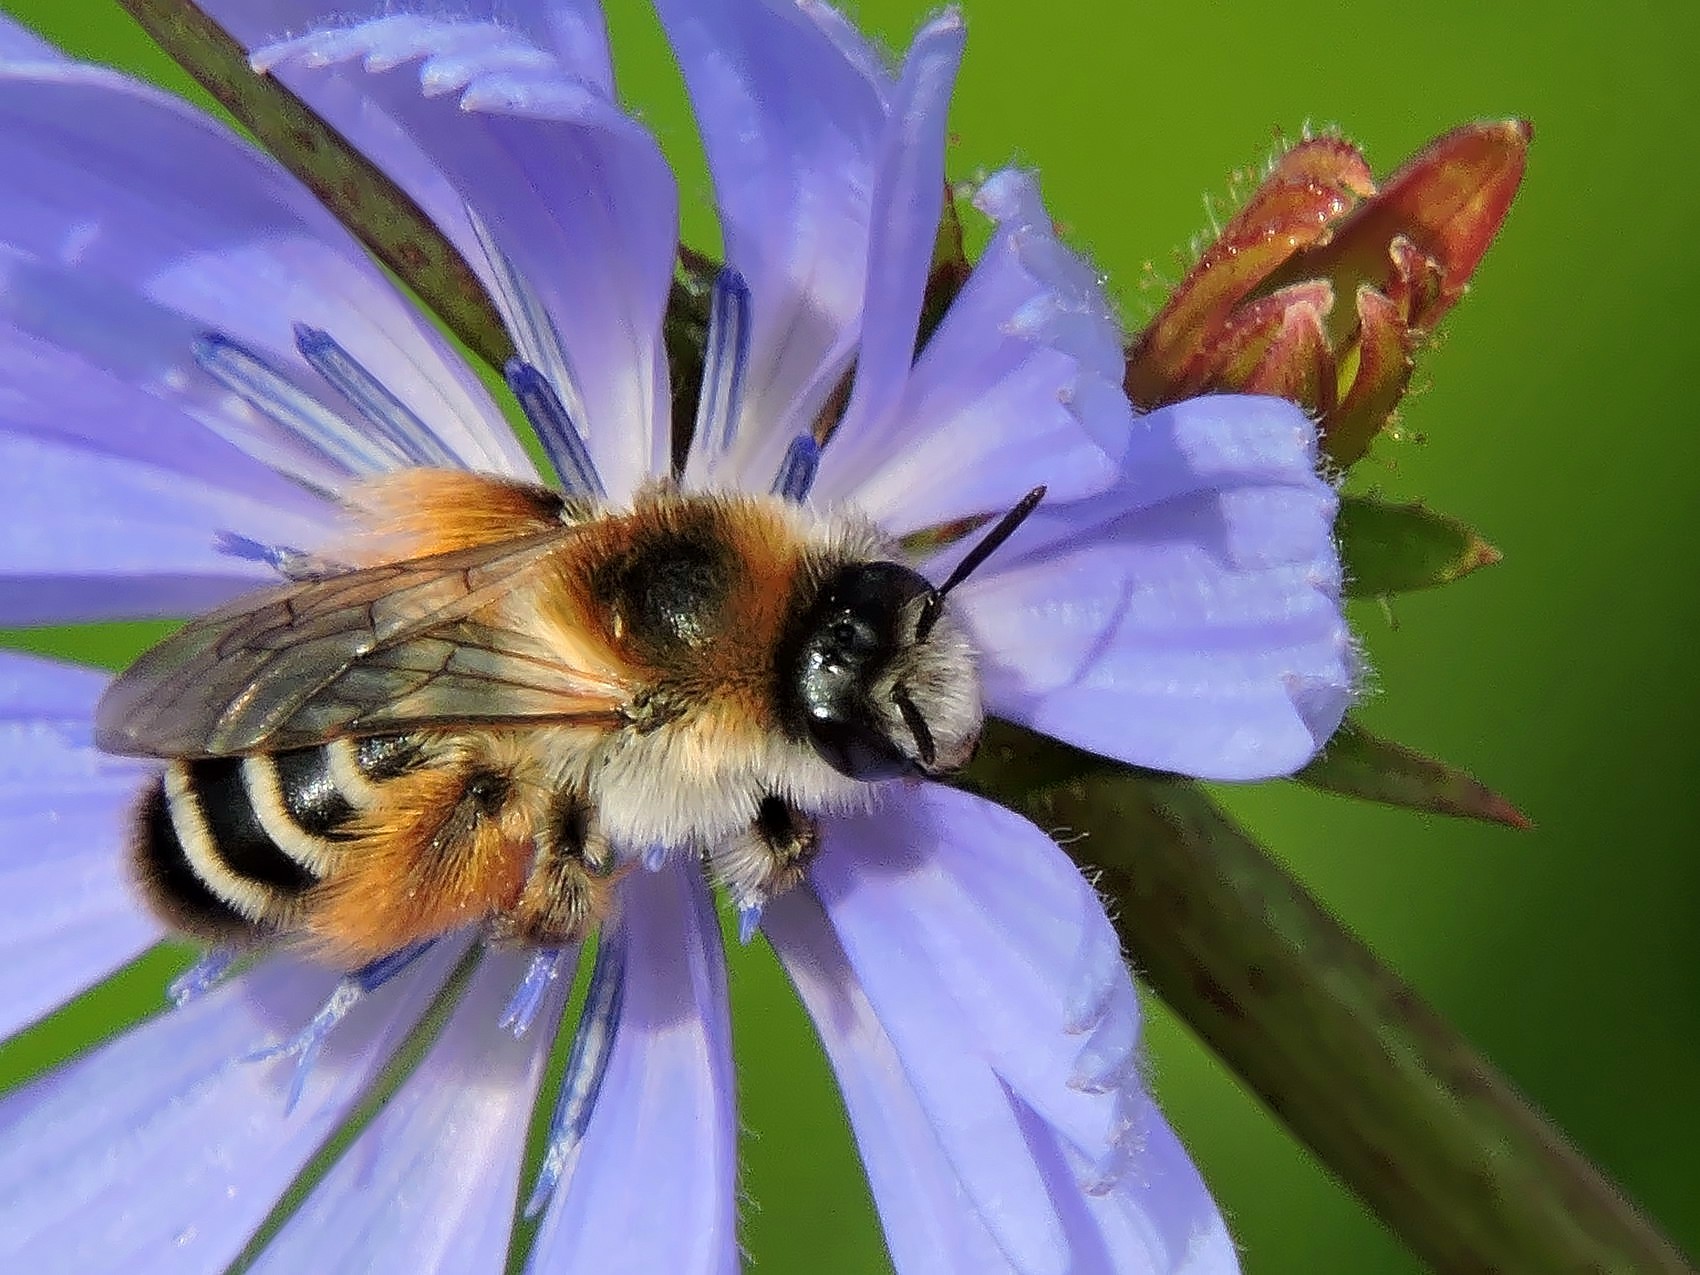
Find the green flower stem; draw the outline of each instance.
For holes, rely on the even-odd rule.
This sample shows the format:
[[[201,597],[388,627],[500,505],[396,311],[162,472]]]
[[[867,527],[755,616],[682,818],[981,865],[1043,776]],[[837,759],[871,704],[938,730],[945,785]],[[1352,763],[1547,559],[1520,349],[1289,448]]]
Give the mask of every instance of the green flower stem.
[[[1691,1272],[1684,1258],[1452,1029],[1188,780],[1120,767],[1007,723],[993,722],[965,783],[1052,830],[1067,831],[1069,852],[1096,878],[1128,952],[1151,985],[1278,1115],[1412,1250],[1442,1271],[1541,1275]]]
[[[499,371],[515,349],[489,296],[459,251],[430,221],[410,196],[359,154],[346,139],[275,79],[254,74],[245,51],[229,34],[187,0],[117,0],[150,36],[329,207],[369,249],[423,300],[468,348]]]
[[[993,723],[965,783],[1049,828],[1083,834],[1069,849],[1100,880],[1127,949],[1156,990],[1413,1250],[1448,1272],[1692,1273],[1683,1259],[1444,1023],[1190,782],[1116,766],[1005,723]],[[252,73],[241,50],[187,0],[120,0],[154,38],[313,190],[477,354],[498,368],[513,349],[493,306],[462,259],[418,207],[280,84]],[[669,345],[700,342],[700,297],[675,286]]]

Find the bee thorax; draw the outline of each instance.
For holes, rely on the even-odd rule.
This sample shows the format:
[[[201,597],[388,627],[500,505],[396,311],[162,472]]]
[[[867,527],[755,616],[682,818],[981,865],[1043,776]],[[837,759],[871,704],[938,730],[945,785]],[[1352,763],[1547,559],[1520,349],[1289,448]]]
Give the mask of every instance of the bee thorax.
[[[586,756],[581,773],[601,829],[621,860],[658,847],[707,851],[750,827],[765,796],[776,795],[807,815],[864,809],[871,799],[870,788],[833,770],[809,749],[770,731],[735,729],[707,714],[698,714],[653,732],[609,740]]]

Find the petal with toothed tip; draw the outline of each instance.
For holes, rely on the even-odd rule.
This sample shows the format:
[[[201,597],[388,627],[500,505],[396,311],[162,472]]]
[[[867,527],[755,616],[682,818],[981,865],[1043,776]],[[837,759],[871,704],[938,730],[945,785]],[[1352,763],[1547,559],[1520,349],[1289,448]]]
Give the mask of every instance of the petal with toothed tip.
[[[965,1207],[956,1174],[890,1038],[860,985],[818,901],[807,891],[798,888],[769,903],[762,927],[813,1020],[836,1075],[882,1223],[892,1264],[901,1275],[989,1275],[1014,1269],[1000,1252],[976,1209]]]
[[[854,387],[840,427],[847,440],[894,410],[904,390],[914,358],[918,325],[945,196],[945,141],[950,96],[963,53],[965,37],[961,13],[951,8],[925,24],[914,39],[889,102],[889,119],[876,163],[870,210],[867,270]]]
[[[1137,418],[1120,484],[1098,498],[1043,505],[953,598],[980,649],[988,708],[1082,747],[1140,765],[1214,779],[1245,780],[1290,773],[1310,759],[1337,727],[1358,683],[1358,662],[1340,604],[1340,567],[1332,529],[1337,496],[1316,471],[1315,430],[1298,409],[1281,399],[1218,395],[1191,400]],[[962,549],[956,547],[928,569],[936,577]]]
[[[1089,1189],[1115,1194],[1141,1172],[1140,1151],[1125,1138],[1128,1112],[1145,1101],[1136,1060],[1138,1009],[1129,974],[1100,901],[1068,857],[1038,828],[987,801],[941,788],[925,788],[893,800],[875,816],[828,820],[812,880],[846,963],[886,1039],[840,1036],[841,1048],[892,1049],[938,1147],[933,1163],[949,1167],[959,1204],[977,1219],[952,1225],[953,1243],[970,1253],[982,1227],[1012,1267],[1024,1272],[1073,1270],[1093,1246],[1071,1232]],[[831,958],[832,945],[808,929],[805,904],[772,902],[767,930],[789,964],[806,959],[786,950],[787,934],[800,933],[819,959]],[[1073,1177],[1061,1191],[1046,1182],[1031,1149],[1033,1119],[1068,1159]],[[874,1183],[917,1170],[918,1162],[899,1169],[869,1164]],[[871,1154],[896,1139],[888,1128],[864,1144]],[[923,1240],[892,1237],[893,1248],[921,1248]],[[909,1208],[887,1209],[888,1231]],[[925,1145],[914,1130],[903,1137]]]
[[[1002,512],[1034,485],[1046,484],[1053,504],[1101,492],[1114,482],[1133,427],[1132,412],[1119,386],[1123,367],[1119,324],[1095,273],[1055,237],[1031,174],[1010,170],[995,175],[982,186],[974,202],[998,224],[990,243],[921,354],[894,408],[853,430],[850,420],[826,451],[816,495],[822,502],[849,500],[898,535],[972,515]]]
[[[225,1270],[327,1136],[331,1135],[427,1009],[464,946],[443,945],[372,996],[333,1035],[297,1109],[286,1115],[284,1098],[292,1078],[292,1062],[250,1063],[241,1059],[256,1046],[290,1035],[313,1015],[337,977],[283,956],[105,1044],[0,1101],[0,1247],[18,1268],[42,1273],[122,1270],[139,1275]]]
[[[1138,998],[1102,904],[1067,856],[1040,830],[1004,809],[966,795],[934,788],[914,804],[884,813],[876,839],[854,843],[856,858],[840,853],[820,883],[831,918],[850,945],[846,926],[870,935],[876,926],[913,967],[931,970],[971,1025],[967,1037],[1003,1082],[1016,1120],[1064,1235],[1068,1271],[1199,1273],[1237,1270],[1221,1219],[1190,1162],[1145,1090],[1138,1057]],[[903,959],[863,942],[869,973],[856,964],[869,996],[879,1003],[873,984],[898,988]]]
[[[195,368],[182,333],[221,332],[274,359],[334,405],[337,397],[316,379],[294,349],[293,323],[324,328],[397,395],[470,467],[524,475],[531,469],[495,404],[452,348],[396,289],[340,224],[280,165],[239,140],[228,129],[176,99],[104,69],[68,64],[0,67],[0,159],[11,187],[31,194],[0,205],[0,239],[14,260],[35,264],[31,286],[20,293],[14,281],[0,297],[0,320],[92,363],[109,368],[191,415],[233,408]]]
[[[752,490],[765,490],[792,438],[805,429],[848,365],[859,327],[866,278],[871,189],[894,80],[877,55],[826,6],[748,3],[743,0],[661,0],[656,6],[681,66],[709,159],[730,264],[750,286],[752,330],[744,400],[729,473]]]
[[[108,678],[102,673],[12,653],[0,653],[0,1040],[8,1036],[133,959],[163,936],[159,924],[140,906],[116,850],[128,840],[131,810],[154,767],[98,753],[90,740],[92,708]]]
[[[397,180],[451,239],[502,304],[521,357],[542,369],[562,368],[557,389],[579,422],[605,485],[616,499],[626,499],[645,477],[664,471],[667,460],[667,384],[660,330],[676,246],[676,196],[670,171],[651,136],[608,97],[604,65],[589,67],[567,61],[554,45],[497,18],[449,19],[402,13],[281,36],[229,2],[209,6],[253,48],[255,65],[279,77]]]
[[[594,0],[464,0],[451,8],[454,14],[467,20],[467,31],[446,46],[428,25],[397,28],[397,34],[383,51],[374,54],[372,69],[385,69],[435,49],[445,57],[455,48],[463,55],[478,56],[511,32],[551,56],[574,75],[611,97],[614,92],[613,70],[601,5]],[[349,25],[356,9],[339,0],[200,0],[199,7],[217,19],[222,27],[250,48],[309,33]],[[377,148],[368,154],[386,170],[404,162],[407,155]],[[381,108],[382,101],[375,94],[366,104],[368,114]],[[363,6],[370,12],[387,6],[373,3]]]
[[[1128,1142],[1137,1148],[1137,1159],[1114,1190],[1098,1193],[1078,1189],[1078,1169],[1056,1131],[1018,1102],[1018,1117],[1027,1136],[1030,1152],[1057,1207],[1075,1260],[1070,1273],[1101,1275],[1236,1275],[1240,1269],[1236,1249],[1220,1214],[1191,1159],[1160,1112],[1147,1096],[1143,1095],[1129,1115]]]

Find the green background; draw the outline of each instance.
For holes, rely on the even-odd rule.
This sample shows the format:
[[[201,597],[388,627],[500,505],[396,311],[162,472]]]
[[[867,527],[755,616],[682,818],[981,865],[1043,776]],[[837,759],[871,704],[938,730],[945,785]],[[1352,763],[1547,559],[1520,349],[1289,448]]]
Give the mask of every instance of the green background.
[[[1145,267],[1174,279],[1180,246],[1208,223],[1202,194],[1222,202],[1227,176],[1308,123],[1343,127],[1384,174],[1432,135],[1469,118],[1524,115],[1537,125],[1528,178],[1504,235],[1419,372],[1402,442],[1383,441],[1352,482],[1465,517],[1506,553],[1505,563],[1456,586],[1356,612],[1375,675],[1363,716],[1373,729],[1465,765],[1525,807],[1539,827],[1521,834],[1359,806],[1277,784],[1223,796],[1318,894],[1490,1056],[1689,1251],[1700,1251],[1700,865],[1691,806],[1700,614],[1693,557],[1700,450],[1685,380],[1696,361],[1695,155],[1700,141],[1700,18],[1684,3],[1573,7],[1403,2],[1153,5],[968,0],[969,51],[954,109],[953,175],[1013,161],[1040,168],[1053,213],[1111,277],[1132,323],[1150,311]],[[763,1271],[861,1272],[880,1269],[879,1239],[832,1090],[801,1016],[763,951],[734,956],[748,1246]],[[1149,1036],[1155,1085],[1224,1204],[1250,1272],[1408,1272],[1418,1267],[1177,1024],[1154,1007]],[[712,249],[707,180],[651,19],[623,4],[614,18],[626,86],[681,167],[689,238]],[[93,0],[1,0],[74,50],[183,84],[125,20]],[[13,1081],[157,1002],[158,966],[0,1050],[0,1084]],[[856,10],[866,27],[899,45],[925,12],[915,3],[866,3]],[[122,659],[136,638],[70,639],[61,649]]]

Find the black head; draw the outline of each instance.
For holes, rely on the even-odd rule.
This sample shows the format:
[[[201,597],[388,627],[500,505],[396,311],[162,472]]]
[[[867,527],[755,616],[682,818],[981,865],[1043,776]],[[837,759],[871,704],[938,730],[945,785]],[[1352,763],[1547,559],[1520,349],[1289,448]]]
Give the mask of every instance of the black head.
[[[979,683],[966,640],[946,616],[946,596],[973,573],[1032,513],[1046,492],[1043,486],[1032,489],[964,555],[942,585],[936,587],[914,570],[892,561],[851,562],[834,569],[790,627],[791,637],[781,652],[779,697],[785,723],[796,738],[805,739],[830,766],[852,778],[869,781],[913,773],[932,774],[965,764],[977,741],[982,720]]]
[[[837,771],[856,779],[875,780],[915,772],[918,761],[930,761],[931,744],[925,724],[913,708],[902,710],[903,691],[881,697],[875,688],[901,651],[916,644],[916,622],[925,599],[934,595],[933,586],[916,572],[892,561],[847,563],[825,579],[810,607],[792,621],[793,638],[780,669],[780,697],[787,725]],[[894,727],[912,736],[908,751],[893,736]]]

